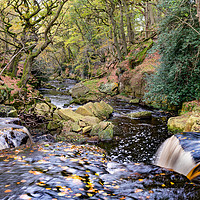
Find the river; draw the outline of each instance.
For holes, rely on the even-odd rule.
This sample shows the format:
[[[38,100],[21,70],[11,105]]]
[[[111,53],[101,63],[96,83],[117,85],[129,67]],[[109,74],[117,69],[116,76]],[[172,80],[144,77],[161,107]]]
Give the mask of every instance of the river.
[[[117,99],[112,99],[108,101],[115,111],[110,121],[115,125],[114,130],[114,140],[107,142],[102,142],[96,145],[87,144],[83,145],[75,145],[62,142],[58,143],[47,143],[37,144],[29,148],[19,148],[3,150],[0,155],[0,199],[34,199],[46,200],[83,199],[167,199],[200,199],[200,193],[199,186],[187,180],[186,176],[157,167],[152,164],[153,157],[160,144],[169,136],[167,132],[166,122],[167,116],[162,112],[137,105],[132,105],[123,100]],[[56,106],[61,107],[70,102],[70,98],[67,94],[67,90],[75,84],[75,81],[67,80],[63,83],[53,82],[58,89],[48,90],[43,88],[44,95],[49,97]],[[132,119],[125,116],[126,113],[142,111],[145,110],[151,110],[153,118],[149,119]]]

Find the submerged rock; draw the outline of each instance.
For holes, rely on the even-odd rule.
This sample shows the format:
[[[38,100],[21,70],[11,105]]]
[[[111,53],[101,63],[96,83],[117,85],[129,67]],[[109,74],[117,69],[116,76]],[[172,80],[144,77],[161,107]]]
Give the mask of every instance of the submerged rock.
[[[140,112],[130,113],[126,115],[132,118],[143,118],[141,119],[146,118],[151,118],[152,114],[150,111],[142,111]]]

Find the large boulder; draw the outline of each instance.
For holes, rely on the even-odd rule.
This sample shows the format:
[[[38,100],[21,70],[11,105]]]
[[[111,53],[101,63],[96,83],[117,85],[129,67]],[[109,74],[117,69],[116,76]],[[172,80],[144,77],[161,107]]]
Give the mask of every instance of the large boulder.
[[[84,106],[80,106],[75,112],[84,116],[94,116],[94,115],[90,109],[88,109]]]
[[[75,112],[70,109],[60,109],[59,108],[58,113],[60,117],[61,115],[62,119],[67,120],[78,121],[83,118],[83,116]]]
[[[18,116],[17,111],[14,107],[10,106],[5,106],[7,105],[0,104],[0,116],[3,117],[17,117]]]
[[[86,116],[93,116],[97,117],[102,120],[107,119],[108,119],[110,115],[113,111],[113,108],[108,104],[103,101],[99,102],[101,103],[97,102],[93,103],[90,102],[84,105],[85,106],[80,106],[76,111],[76,113]]]
[[[80,123],[83,122],[87,125],[90,126],[94,126],[99,123],[100,123],[100,119],[96,117],[90,116],[83,116],[85,117],[81,118]]]
[[[190,101],[192,102],[187,102],[183,103],[182,108],[180,114],[180,116],[174,117],[169,118],[168,123],[168,130],[174,133],[181,132],[200,132],[200,105],[199,101]]]
[[[76,84],[73,88],[71,88],[69,92],[70,92],[70,93],[73,98],[78,98],[84,96],[89,92],[89,88],[85,86],[81,83]]]
[[[103,93],[108,94],[112,96],[113,96],[119,93],[118,90],[119,84],[116,82],[112,83],[101,83],[101,85],[99,87],[99,91]]]
[[[172,133],[181,132],[200,132],[200,116],[197,115],[193,113],[187,113],[185,114],[180,116],[174,117],[169,118],[168,123],[168,127],[169,131],[174,132]]]

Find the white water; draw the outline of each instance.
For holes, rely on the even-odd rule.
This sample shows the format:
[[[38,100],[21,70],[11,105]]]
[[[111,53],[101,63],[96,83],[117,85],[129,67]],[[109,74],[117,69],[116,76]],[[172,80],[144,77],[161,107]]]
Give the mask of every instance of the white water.
[[[186,176],[187,176],[190,171],[196,166],[196,164],[190,152],[184,151],[184,150],[181,146],[179,140],[173,134],[173,136],[169,138],[161,145],[156,154],[155,165],[169,169],[171,169],[177,172]]]

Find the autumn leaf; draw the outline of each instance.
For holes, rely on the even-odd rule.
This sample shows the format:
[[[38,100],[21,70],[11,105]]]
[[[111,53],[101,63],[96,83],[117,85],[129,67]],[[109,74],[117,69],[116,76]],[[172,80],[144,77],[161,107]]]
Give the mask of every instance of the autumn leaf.
[[[67,194],[65,192],[61,192],[57,194],[59,195],[57,196],[63,196]]]
[[[11,185],[5,185],[5,187],[9,187]]]
[[[8,190],[3,191],[6,193],[12,192],[12,190],[8,189]]]
[[[163,184],[160,186],[164,187],[167,185]]]
[[[81,193],[74,194],[76,195],[74,196],[78,197],[82,195]]]
[[[138,193],[143,191],[143,189],[137,189],[133,192]]]
[[[42,174],[40,173],[42,172],[35,171],[30,170],[29,173],[36,175]]]

